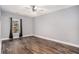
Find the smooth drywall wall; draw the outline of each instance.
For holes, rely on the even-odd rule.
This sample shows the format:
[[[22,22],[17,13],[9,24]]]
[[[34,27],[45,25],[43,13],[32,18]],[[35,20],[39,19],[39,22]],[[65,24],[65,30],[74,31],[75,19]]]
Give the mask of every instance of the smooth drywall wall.
[[[46,37],[51,38],[57,40],[64,41],[70,43],[76,44],[79,45],[79,29],[78,31],[79,27],[79,6],[75,6],[65,9],[60,10],[49,14],[48,15],[40,16],[36,18],[35,19],[35,33],[33,34]]]
[[[1,7],[0,9],[0,17],[1,15]]]
[[[17,14],[18,13],[14,14],[9,12],[3,11],[1,11],[1,15],[2,13],[1,17],[1,21],[2,25],[1,23],[1,28],[2,32],[1,30],[2,34],[1,32],[1,38],[8,38],[9,37],[10,29],[10,17],[12,17],[14,19],[19,19],[17,20],[21,19],[22,19],[23,24],[22,22],[23,26],[23,36],[32,35],[32,18],[30,18],[26,16],[22,16]],[[14,34],[14,37],[19,37],[19,34]]]
[[[1,53],[1,7],[0,9],[0,55]]]
[[[0,40],[1,38],[1,7],[0,9]]]

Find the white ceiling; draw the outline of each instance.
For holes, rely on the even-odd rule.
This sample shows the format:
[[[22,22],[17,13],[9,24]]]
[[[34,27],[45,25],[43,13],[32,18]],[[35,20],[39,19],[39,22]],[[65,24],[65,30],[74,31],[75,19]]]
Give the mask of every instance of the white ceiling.
[[[30,17],[34,17],[43,15],[48,14],[52,12],[53,12],[66,8],[72,7],[74,5],[40,5],[38,6],[37,4],[37,8],[38,7],[36,12],[33,12],[31,8],[31,7],[28,6],[30,5],[1,5],[0,8],[1,6],[2,10],[7,11],[14,13],[16,13],[22,15],[29,16]]]

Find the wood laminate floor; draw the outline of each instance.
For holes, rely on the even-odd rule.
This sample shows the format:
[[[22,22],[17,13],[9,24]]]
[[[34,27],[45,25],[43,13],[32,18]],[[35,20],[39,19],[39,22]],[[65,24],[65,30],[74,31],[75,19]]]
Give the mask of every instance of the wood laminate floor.
[[[27,37],[19,39],[15,39],[12,41],[7,40],[3,41],[2,42],[2,46],[1,53],[4,54],[74,54],[79,53],[79,48],[73,47],[68,45],[62,44],[48,40],[43,39],[32,36],[28,36],[30,37]]]

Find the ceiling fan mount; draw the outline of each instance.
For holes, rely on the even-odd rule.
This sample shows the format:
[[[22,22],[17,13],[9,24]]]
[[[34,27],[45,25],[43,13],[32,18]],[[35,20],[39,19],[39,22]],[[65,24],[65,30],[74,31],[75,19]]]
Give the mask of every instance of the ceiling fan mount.
[[[45,9],[40,6],[36,5],[27,5],[29,6],[25,6],[25,8],[33,12],[34,13],[44,13],[45,11]]]
[[[33,5],[31,5],[32,9],[33,12],[37,11],[37,6]]]

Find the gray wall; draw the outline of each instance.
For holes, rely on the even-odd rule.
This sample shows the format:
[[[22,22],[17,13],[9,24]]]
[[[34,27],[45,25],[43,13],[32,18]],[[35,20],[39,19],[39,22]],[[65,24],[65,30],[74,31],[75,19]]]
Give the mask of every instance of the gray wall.
[[[1,38],[1,7],[0,9],[0,40]],[[0,55],[1,53],[1,39],[0,41]]]
[[[8,38],[9,37],[10,27],[10,17],[15,18],[13,19],[18,19],[19,21],[20,18],[23,19],[23,35],[32,35],[32,18],[26,17],[28,16],[22,16],[17,14],[9,13],[11,12],[2,11],[1,14],[2,14],[1,17],[1,24],[2,22],[1,26],[1,30],[2,34],[1,32],[1,38]],[[18,37],[18,34],[14,34],[14,37]]]
[[[1,15],[1,7],[0,9],[0,17]]]
[[[38,35],[50,38],[58,40],[67,42],[79,45],[79,31],[78,33],[79,29],[78,31],[79,27],[79,6],[75,6],[75,7],[68,8],[66,9],[60,10],[56,12],[51,13],[47,15],[37,17],[35,20],[35,33],[33,34]]]
[[[0,40],[1,38],[1,7],[0,9]]]

